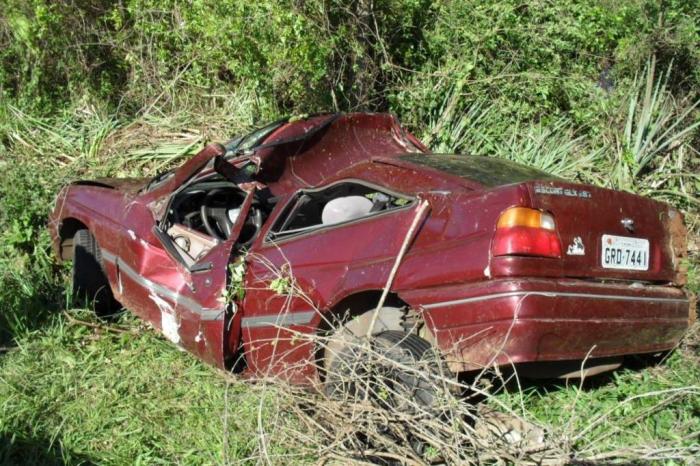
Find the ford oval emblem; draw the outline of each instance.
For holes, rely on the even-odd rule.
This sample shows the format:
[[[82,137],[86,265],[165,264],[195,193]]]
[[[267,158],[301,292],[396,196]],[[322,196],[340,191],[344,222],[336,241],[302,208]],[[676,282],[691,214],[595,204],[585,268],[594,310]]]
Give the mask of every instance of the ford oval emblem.
[[[634,232],[635,229],[634,220],[629,218],[625,218],[621,220],[621,223],[627,231],[632,232]]]

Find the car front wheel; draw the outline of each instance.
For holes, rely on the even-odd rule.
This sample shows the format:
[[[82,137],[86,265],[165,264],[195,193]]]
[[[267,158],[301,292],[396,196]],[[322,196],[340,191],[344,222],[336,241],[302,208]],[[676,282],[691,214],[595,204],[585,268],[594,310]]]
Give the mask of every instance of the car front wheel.
[[[75,305],[94,309],[98,316],[109,316],[118,310],[119,306],[114,298],[106,275],[102,265],[101,251],[94,236],[87,230],[83,229],[76,232],[73,238],[73,246],[72,291],[73,301]]]

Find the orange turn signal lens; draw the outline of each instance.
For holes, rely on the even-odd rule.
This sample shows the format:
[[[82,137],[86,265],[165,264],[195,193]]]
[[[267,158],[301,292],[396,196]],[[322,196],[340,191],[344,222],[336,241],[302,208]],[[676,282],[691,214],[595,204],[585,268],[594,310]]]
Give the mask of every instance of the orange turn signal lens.
[[[555,224],[552,216],[539,210],[523,207],[512,207],[503,212],[500,217],[497,224],[497,228],[506,228],[519,226],[522,227],[541,228],[549,230],[555,230]]]

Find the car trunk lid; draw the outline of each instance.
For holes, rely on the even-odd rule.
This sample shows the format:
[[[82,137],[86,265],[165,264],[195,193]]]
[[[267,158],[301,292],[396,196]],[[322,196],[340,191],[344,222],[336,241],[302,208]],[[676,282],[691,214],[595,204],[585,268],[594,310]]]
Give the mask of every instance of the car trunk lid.
[[[634,194],[586,185],[555,181],[531,181],[526,183],[534,208],[551,213],[554,217],[562,248],[561,269],[563,276],[603,279],[618,279],[635,281],[684,282],[684,277],[679,263],[685,253],[685,230],[680,213],[667,205]]]

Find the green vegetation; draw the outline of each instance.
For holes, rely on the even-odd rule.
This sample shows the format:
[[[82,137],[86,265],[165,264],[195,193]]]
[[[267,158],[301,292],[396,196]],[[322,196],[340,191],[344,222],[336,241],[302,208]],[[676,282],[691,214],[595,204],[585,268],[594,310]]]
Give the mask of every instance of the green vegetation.
[[[700,406],[700,365],[697,358],[698,347],[696,342],[694,347],[684,347],[673,354],[659,366],[650,367],[634,366],[589,380],[583,386],[559,384],[541,384],[522,387],[522,391],[499,394],[514,409],[525,406],[524,415],[548,426],[566,442],[573,444],[578,456],[583,458],[641,460],[645,463],[657,460],[663,464],[683,464],[698,449],[698,410]]]
[[[259,455],[258,421],[262,422],[268,438],[267,454],[274,457],[288,452],[283,449],[290,442],[276,434],[292,419],[277,408],[279,402],[273,391],[230,380],[143,328],[136,318],[123,317],[118,325],[89,327],[76,318],[90,319],[85,312],[73,311],[69,319],[59,319],[46,331],[38,332],[23,340],[19,346],[3,357],[0,390],[2,442],[0,446],[0,463],[5,464],[80,464],[85,462],[103,464],[213,464],[239,460]]]
[[[509,158],[570,178],[637,192],[672,203],[684,212],[690,231],[690,289],[699,292],[698,244],[700,197],[700,0],[581,0],[517,2],[513,0],[260,1],[256,2],[147,0],[59,2],[45,0],[0,0],[0,348],[0,462],[7,464],[154,463],[302,463],[318,454],[307,439],[292,438],[286,427],[298,421],[279,409],[282,392],[226,378],[177,350],[127,315],[108,326],[75,309],[66,297],[67,273],[52,257],[45,221],[58,188],[72,179],[147,174],[178,164],[210,140],[222,140],[281,115],[332,110],[393,110],[409,128],[438,152],[454,151]],[[700,365],[698,324],[681,348],[660,366],[642,371],[624,370],[594,387],[529,387],[497,396],[548,427],[584,459],[609,455],[681,465],[693,447],[700,456]],[[610,412],[607,423],[587,428],[593,420]]]

